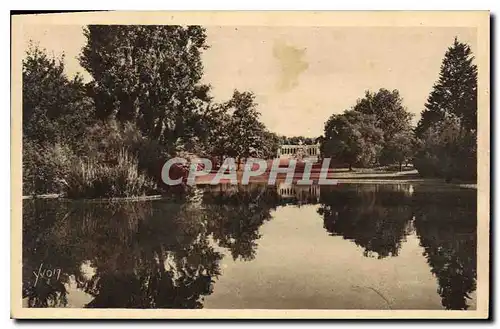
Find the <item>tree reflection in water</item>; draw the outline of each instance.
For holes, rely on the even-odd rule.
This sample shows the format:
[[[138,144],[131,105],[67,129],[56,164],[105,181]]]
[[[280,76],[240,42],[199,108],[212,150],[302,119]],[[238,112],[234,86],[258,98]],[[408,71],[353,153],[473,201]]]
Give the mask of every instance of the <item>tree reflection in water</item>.
[[[79,265],[73,261],[73,256],[61,242],[63,235],[58,219],[68,212],[68,206],[64,203],[55,205],[45,201],[24,200],[23,205],[23,264],[22,269],[23,275],[22,296],[27,299],[28,307],[61,307],[67,305],[67,293],[65,285],[69,280],[69,271],[77,276],[81,276]],[[41,278],[37,279],[34,273],[38,274],[41,266],[47,268],[63,268],[68,270],[62,273],[58,280],[49,280]]]
[[[360,186],[323,188],[321,192],[321,206],[318,211],[323,216],[325,229],[332,235],[339,235],[364,248],[364,256],[370,256],[377,252],[378,258],[397,256],[405,237],[414,226],[432,273],[436,276],[438,283],[438,293],[441,298],[443,307],[447,309],[464,310],[469,308],[467,302],[472,292],[476,290],[476,278],[477,240],[476,229],[477,223],[476,214],[477,204],[475,190],[458,190],[450,188],[437,189],[431,186],[416,186],[410,191],[409,186],[387,185],[379,186]]]
[[[113,217],[122,222],[124,218],[128,218],[128,223],[124,223],[123,233],[114,232],[107,228],[101,228],[105,233],[104,239],[111,233],[117,237],[109,246],[107,251],[100,250],[93,253],[98,256],[93,260],[96,270],[94,277],[83,285],[85,291],[95,297],[88,307],[178,308],[202,308],[200,297],[211,293],[213,281],[219,273],[219,261],[221,257],[208,243],[205,229],[198,209],[191,207],[187,204],[166,203],[154,204],[149,203],[147,210],[125,209],[129,214],[141,214],[138,218],[114,211]],[[93,245],[99,249],[103,246],[104,240]],[[145,203],[138,203],[133,206],[143,208]]]
[[[24,219],[23,286],[23,297],[28,297],[29,307],[65,306],[66,292],[64,288],[72,275],[78,287],[94,298],[85,307],[136,308],[202,308],[202,296],[211,294],[213,281],[219,273],[219,262],[222,256],[210,246],[200,210],[191,203],[159,202],[109,203],[100,204],[78,203],[69,204],[38,200],[25,205],[33,211],[26,211]],[[34,283],[33,271],[42,263],[61,268],[64,275],[50,287],[52,293],[47,293]],[[95,270],[91,278],[82,274],[81,265],[86,262]]]
[[[365,256],[383,258],[390,256],[397,256],[405,237],[409,233],[410,227],[409,223],[412,217],[411,204],[411,194],[408,186],[400,185],[363,185],[345,186],[324,187],[321,191],[321,205],[317,212],[323,216],[324,228],[332,235],[339,235],[363,248]]]
[[[260,186],[219,193],[208,192],[203,194],[201,200],[195,196],[179,201],[116,202],[112,203],[64,202],[49,200],[28,200],[23,205],[23,298],[27,298],[29,307],[67,306],[67,287],[73,279],[78,288],[93,297],[85,307],[105,308],[203,308],[203,297],[212,294],[214,281],[220,273],[219,263],[223,256],[209,241],[214,241],[222,247],[229,249],[234,259],[252,260],[254,256],[259,236],[258,231],[263,222],[271,218],[270,211],[276,202],[276,192],[264,186]],[[34,273],[42,263],[62,270],[63,275],[57,280],[35,282]],[[82,272],[82,264],[88,264],[94,271],[90,277]]]
[[[278,202],[278,198],[275,188],[260,184],[242,186],[220,185],[206,190],[203,201],[208,231],[212,234],[213,239],[222,247],[229,249],[234,260],[239,259],[249,261],[255,258],[257,243],[256,241],[260,238],[259,229],[262,224],[271,218],[270,210],[275,209]]]
[[[382,258],[397,256],[405,238],[415,228],[431,271],[437,278],[442,305],[448,309],[467,309],[469,296],[476,288],[476,191],[434,191],[433,187],[398,185],[345,185],[308,189],[283,186],[279,188],[261,185],[239,186],[213,186],[182,199],[135,202],[96,203],[49,200],[24,200],[23,205],[23,295],[29,307],[68,307],[68,286],[75,287],[90,295],[91,301],[83,306],[98,308],[203,308],[203,297],[212,294],[215,281],[220,274],[220,264],[223,254],[215,249],[215,245],[228,249],[234,260],[252,261],[256,255],[260,227],[271,218],[271,211],[277,207],[320,202],[318,213],[323,217],[323,226],[329,234],[341,236],[363,248],[364,256]],[[35,274],[42,264],[46,269],[61,269],[59,280],[39,278],[37,282]],[[92,269],[91,273],[85,272],[83,264]]]
[[[414,198],[415,227],[428,262],[432,272],[437,278],[439,286],[438,292],[442,300],[442,304],[446,309],[465,310],[469,308],[467,301],[470,297],[470,293],[476,290],[477,237],[476,233],[477,219],[476,211],[477,207],[476,198],[476,190],[464,190],[459,193],[423,191],[416,187]]]

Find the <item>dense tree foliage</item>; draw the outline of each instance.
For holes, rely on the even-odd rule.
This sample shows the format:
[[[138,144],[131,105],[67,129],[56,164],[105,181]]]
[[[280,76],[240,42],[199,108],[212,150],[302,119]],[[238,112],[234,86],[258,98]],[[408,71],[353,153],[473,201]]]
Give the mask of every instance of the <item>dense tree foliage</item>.
[[[423,176],[438,176],[450,179],[455,177],[475,180],[477,168],[477,148],[476,144],[477,136],[477,67],[473,62],[474,58],[469,45],[462,43],[455,39],[453,45],[448,48],[442,63],[439,78],[429,96],[420,120],[415,131],[418,149],[415,159],[415,166]]]
[[[390,91],[382,88],[377,92],[366,91],[364,98],[358,100],[353,110],[366,114],[375,116],[376,120],[376,126],[381,129],[383,129],[384,141],[389,141],[397,134],[404,131],[410,130],[411,115],[403,105],[403,101],[399,94],[398,90]]]
[[[413,135],[411,129],[411,115],[402,104],[402,100],[397,89],[391,92],[385,89],[381,89],[374,93],[367,91],[364,97],[358,100],[352,108],[339,115],[332,115],[326,123],[324,134],[320,139],[322,155],[335,158],[336,162],[348,164],[350,169],[353,165],[364,167],[379,165],[390,165],[396,163],[401,165],[412,158],[413,144]]]
[[[353,108],[353,110],[366,114],[375,116],[376,120],[375,126],[383,131],[383,139],[379,141],[381,149],[377,159],[380,164],[385,165],[396,163],[400,165],[412,157],[412,141],[411,120],[412,116],[403,105],[403,101],[399,94],[398,90],[389,91],[383,88],[374,93],[367,91],[364,98],[360,99]]]
[[[399,164],[399,170],[402,171],[402,164],[412,159],[414,152],[414,136],[412,131],[408,129],[400,131],[394,134],[391,139],[385,141],[384,145],[381,152],[380,159],[381,164],[391,164],[395,163]]]
[[[105,121],[98,120],[92,98],[87,95],[87,91],[80,75],[71,80],[64,74],[64,55],[60,58],[51,58],[42,50],[34,45],[28,49],[23,65],[23,194],[64,193],[71,197],[128,196],[152,192],[155,184],[141,172],[150,168],[151,161],[158,161],[161,151],[154,142],[145,138],[133,123],[122,124],[111,118]]]
[[[51,58],[35,45],[31,45],[27,51],[23,63],[23,137],[36,143],[59,143],[63,142],[74,143],[81,138],[92,114],[93,110],[91,99],[86,96],[83,81],[81,75],[76,75],[73,79],[69,79],[64,72],[64,55],[58,58]]]
[[[257,104],[255,101],[255,95],[251,92],[242,92],[235,90],[231,99],[217,106],[214,110],[212,129],[208,137],[209,151],[209,155],[218,157],[221,163],[225,157],[234,157],[239,162],[250,157],[265,158],[271,158],[275,156],[280,143],[279,137],[275,134],[269,131],[259,119],[260,113],[257,109]]]
[[[239,159],[245,159],[252,157],[267,158],[275,155],[277,150],[277,140],[274,134],[270,133],[259,119],[260,114],[257,110],[255,100],[255,95],[250,92],[240,92],[235,90],[232,98],[226,105],[231,115],[230,125],[228,133],[233,147],[231,147],[233,154]]]
[[[200,83],[203,73],[201,54],[207,47],[205,30],[198,26],[185,27],[164,25],[160,26],[151,25],[101,26],[89,26],[85,31],[87,42],[80,59],[81,64],[92,76],[94,80],[88,85],[95,102],[97,115],[101,118],[115,117],[120,121],[134,121],[146,136],[167,142],[174,143],[178,138],[185,139],[196,136],[202,128],[198,125],[205,109],[204,103],[210,100],[208,93],[210,87]]]
[[[217,103],[210,97],[210,86],[202,82],[203,70],[201,55],[207,47],[205,30],[199,26],[91,26],[83,30],[87,40],[80,57],[80,63],[93,77],[86,85],[80,75],[70,78],[64,74],[64,56],[54,59],[35,46],[29,48],[23,62],[23,190],[25,194],[62,193],[75,197],[126,196],[158,192],[161,165],[166,158],[187,154],[215,158],[220,165],[226,157],[235,157],[239,163],[251,157],[273,158],[281,144],[320,144],[322,157],[332,157],[338,164],[363,167],[397,164],[401,165],[412,160],[420,175],[476,179],[477,131],[477,69],[469,46],[456,40],[445,54],[439,78],[430,94],[417,127],[412,131],[411,114],[407,111],[397,90],[381,89],[375,92],[369,91],[344,113],[332,115],[325,124],[324,135],[317,138],[279,136],[269,131],[261,121],[255,95],[249,91],[234,91],[231,99]]]
[[[285,136],[280,136],[280,141],[282,145],[299,145],[297,144],[302,143],[305,145],[313,145],[317,143],[318,142],[318,138],[299,136],[293,136],[289,137]]]
[[[72,81],[64,74],[64,58],[51,58],[42,50],[35,47],[30,48],[23,63],[23,144],[24,194],[64,193],[72,197],[97,197],[128,196],[158,192],[156,185],[161,186],[161,166],[167,157],[188,155],[224,157],[230,156],[245,159],[249,157],[271,158],[277,153],[279,138],[261,123],[254,93],[235,91],[231,99],[218,104],[211,99],[209,86],[202,83],[203,69],[201,54],[207,47],[205,30],[199,26],[150,26],[90,25],[84,31],[87,41],[80,57],[80,63],[93,77],[86,85],[78,74]]]
[[[347,163],[351,170],[353,165],[365,167],[375,164],[381,148],[380,142],[383,138],[383,134],[382,130],[376,127],[376,119],[374,115],[370,115],[351,110],[338,115],[332,115],[325,125],[325,135],[321,145],[321,152],[323,156],[333,158],[339,161]]]
[[[453,45],[449,47],[444,57],[438,79],[431,92],[425,105],[425,109],[422,113],[422,117],[417,126],[416,132],[419,137],[430,127],[434,124],[442,120],[448,115],[452,114],[460,119],[461,123],[466,130],[473,131],[477,130],[477,66],[473,64],[474,58],[470,46],[455,39]]]
[[[23,60],[23,169],[23,193],[42,193],[60,191],[62,184],[61,179],[66,173],[74,152],[81,153],[81,140],[84,135],[86,127],[92,122],[93,108],[91,99],[86,96],[81,76],[77,75],[73,80],[69,79],[64,73],[64,56],[57,58],[51,58],[43,51],[34,45],[30,45]]]

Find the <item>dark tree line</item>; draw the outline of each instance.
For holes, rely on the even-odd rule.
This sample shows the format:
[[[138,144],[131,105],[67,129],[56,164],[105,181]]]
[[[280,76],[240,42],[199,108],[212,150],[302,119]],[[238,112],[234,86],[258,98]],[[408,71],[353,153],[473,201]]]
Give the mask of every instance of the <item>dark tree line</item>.
[[[65,193],[71,197],[129,196],[157,192],[163,160],[172,156],[231,156],[243,159],[250,156],[269,157],[276,153],[279,141],[276,135],[268,131],[261,121],[253,93],[235,91],[230,101],[215,103],[210,95],[210,86],[202,83],[203,69],[201,55],[208,47],[205,30],[199,26],[122,26],[90,25],[83,30],[87,40],[79,58],[81,65],[91,76],[91,81],[85,84],[80,76],[70,79],[64,74],[64,57],[52,58],[35,45],[28,49],[23,64],[23,194]]]
[[[470,46],[455,39],[445,54],[438,79],[426,102],[421,118],[416,127],[411,126],[411,114],[407,111],[397,90],[391,91],[383,89],[373,93],[369,91],[350,109],[341,114],[333,114],[325,124],[324,134],[321,138],[321,152],[324,157],[331,157],[347,166],[372,167],[382,165],[398,164],[400,168],[402,164],[412,162],[422,176],[444,177],[448,180],[455,178],[475,180],[477,167],[477,69]]]
[[[302,143],[305,145],[312,145],[316,144],[319,140],[318,137],[314,137],[296,136],[286,137],[288,136],[280,136],[280,143],[283,145],[299,145],[297,144]]]

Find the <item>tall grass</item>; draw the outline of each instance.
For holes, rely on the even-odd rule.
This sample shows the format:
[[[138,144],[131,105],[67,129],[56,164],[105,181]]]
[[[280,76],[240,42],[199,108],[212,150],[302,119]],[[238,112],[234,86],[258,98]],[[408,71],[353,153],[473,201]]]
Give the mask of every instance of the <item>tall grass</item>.
[[[66,195],[70,198],[81,198],[124,197],[141,196],[152,193],[156,188],[155,183],[143,173],[139,171],[137,158],[130,156],[128,152],[122,149],[118,154],[116,162],[111,162],[105,163],[90,159],[77,161],[71,166],[66,179]]]

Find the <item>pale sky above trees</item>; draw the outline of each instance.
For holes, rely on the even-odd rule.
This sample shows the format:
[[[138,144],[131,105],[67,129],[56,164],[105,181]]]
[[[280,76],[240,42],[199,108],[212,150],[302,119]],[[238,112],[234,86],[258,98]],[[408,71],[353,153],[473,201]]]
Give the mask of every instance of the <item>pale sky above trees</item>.
[[[375,91],[381,88],[398,89],[408,110],[415,114],[414,122],[418,121],[425,102],[438,76],[441,63],[447,48],[452,45],[455,35],[461,41],[469,44],[476,54],[476,30],[472,28],[422,27],[257,27],[248,26],[241,27],[207,27],[207,42],[211,47],[203,56],[205,71],[204,81],[213,85],[212,94],[217,102],[228,101],[234,89],[249,90],[255,93],[262,122],[272,131],[282,135],[318,136],[322,134],[325,122],[332,113],[340,113],[354,105],[357,99],[363,97],[366,88]],[[85,43],[81,25],[27,25],[24,29],[22,42],[27,46],[30,38],[51,53],[59,56],[64,50],[67,74],[71,76],[78,71],[89,77],[78,63],[77,57]]]

